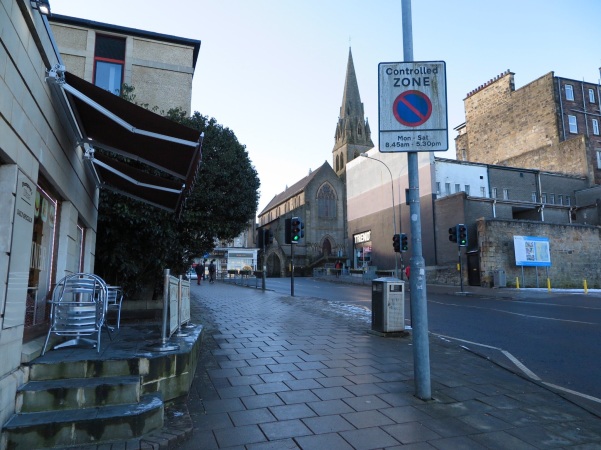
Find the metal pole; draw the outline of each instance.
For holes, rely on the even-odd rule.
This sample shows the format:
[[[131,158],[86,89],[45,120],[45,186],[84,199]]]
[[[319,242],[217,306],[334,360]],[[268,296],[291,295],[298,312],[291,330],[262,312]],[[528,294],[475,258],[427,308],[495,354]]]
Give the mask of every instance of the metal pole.
[[[262,266],[262,290],[264,291],[266,288],[266,258],[266,251],[265,238],[263,241],[263,245]],[[265,234],[264,232],[264,238],[266,233]]]
[[[291,269],[291,296],[294,297],[294,249],[295,245],[291,243]]]
[[[431,389],[427,308],[425,264],[422,249],[420,202],[418,152],[408,152],[408,162],[410,205],[411,237],[413,252],[410,260],[411,274],[410,281],[412,318],[416,323],[412,323],[413,339],[414,372],[416,392],[416,396],[423,400],[431,400]],[[411,5],[411,0],[402,0],[402,21],[404,62],[413,61],[413,51]]]

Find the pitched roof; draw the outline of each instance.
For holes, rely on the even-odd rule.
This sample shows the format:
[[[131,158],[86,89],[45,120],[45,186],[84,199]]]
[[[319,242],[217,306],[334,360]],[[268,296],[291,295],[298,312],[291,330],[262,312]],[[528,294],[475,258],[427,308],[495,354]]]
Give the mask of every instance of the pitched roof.
[[[324,170],[326,166],[332,170],[331,167],[327,161],[325,161],[324,164],[317,169],[313,171],[303,178],[288,188],[284,191],[274,196],[272,200],[268,204],[259,214],[260,217],[276,206],[282,203],[298,194],[298,193],[303,192],[306,187],[314,178],[317,174]]]

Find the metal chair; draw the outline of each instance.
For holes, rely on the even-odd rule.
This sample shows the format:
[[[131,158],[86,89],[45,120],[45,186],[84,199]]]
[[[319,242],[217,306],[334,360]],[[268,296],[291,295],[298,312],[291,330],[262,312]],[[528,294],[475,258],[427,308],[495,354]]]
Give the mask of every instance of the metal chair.
[[[107,311],[117,311],[116,328],[119,329],[120,327],[120,323],[121,309],[123,297],[123,292],[120,287],[116,286],[107,286],[108,293],[107,302]],[[112,326],[108,328],[113,328]]]
[[[99,277],[93,274],[79,273],[64,277],[57,283],[52,294],[50,320],[51,325],[47,335],[42,353],[44,356],[51,334],[55,334],[59,336],[72,336],[73,338],[54,347],[55,349],[70,346],[85,344],[91,344],[100,352],[101,331],[105,321],[108,293],[106,283]],[[96,341],[84,337],[96,335]]]

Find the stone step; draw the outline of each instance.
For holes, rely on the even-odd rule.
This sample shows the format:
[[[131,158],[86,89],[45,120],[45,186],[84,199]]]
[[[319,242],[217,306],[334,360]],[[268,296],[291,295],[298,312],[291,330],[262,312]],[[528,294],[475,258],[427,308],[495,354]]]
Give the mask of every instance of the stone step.
[[[150,394],[140,397],[140,403],[105,406],[99,407],[57,411],[22,413],[14,415],[4,426],[3,430],[8,448],[14,450],[73,446],[91,444],[98,444],[130,440],[163,427],[163,414],[164,404],[159,394]]]
[[[145,372],[147,372],[148,360],[144,358],[114,359],[92,360],[94,359],[71,360],[55,361],[50,359],[45,360],[41,360],[30,364],[30,368],[29,379],[33,381],[78,378],[92,378],[118,376],[127,376],[140,375]],[[145,363],[146,367],[142,367]]]
[[[140,402],[140,376],[121,376],[123,377],[99,378],[77,378],[54,380],[30,381],[18,389],[16,406],[19,413],[88,408],[111,405],[115,405]]]

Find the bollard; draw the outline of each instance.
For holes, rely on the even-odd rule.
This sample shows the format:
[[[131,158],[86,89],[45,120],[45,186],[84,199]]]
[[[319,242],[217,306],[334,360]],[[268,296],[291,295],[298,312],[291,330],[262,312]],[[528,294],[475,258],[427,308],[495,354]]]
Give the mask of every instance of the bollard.
[[[519,277],[516,277],[516,288],[519,289],[520,289],[519,281]]]
[[[547,288],[550,293],[551,290],[551,285],[550,278],[547,278]]]
[[[588,290],[587,281],[586,279],[583,280],[584,284],[584,293],[587,294],[588,294]]]

